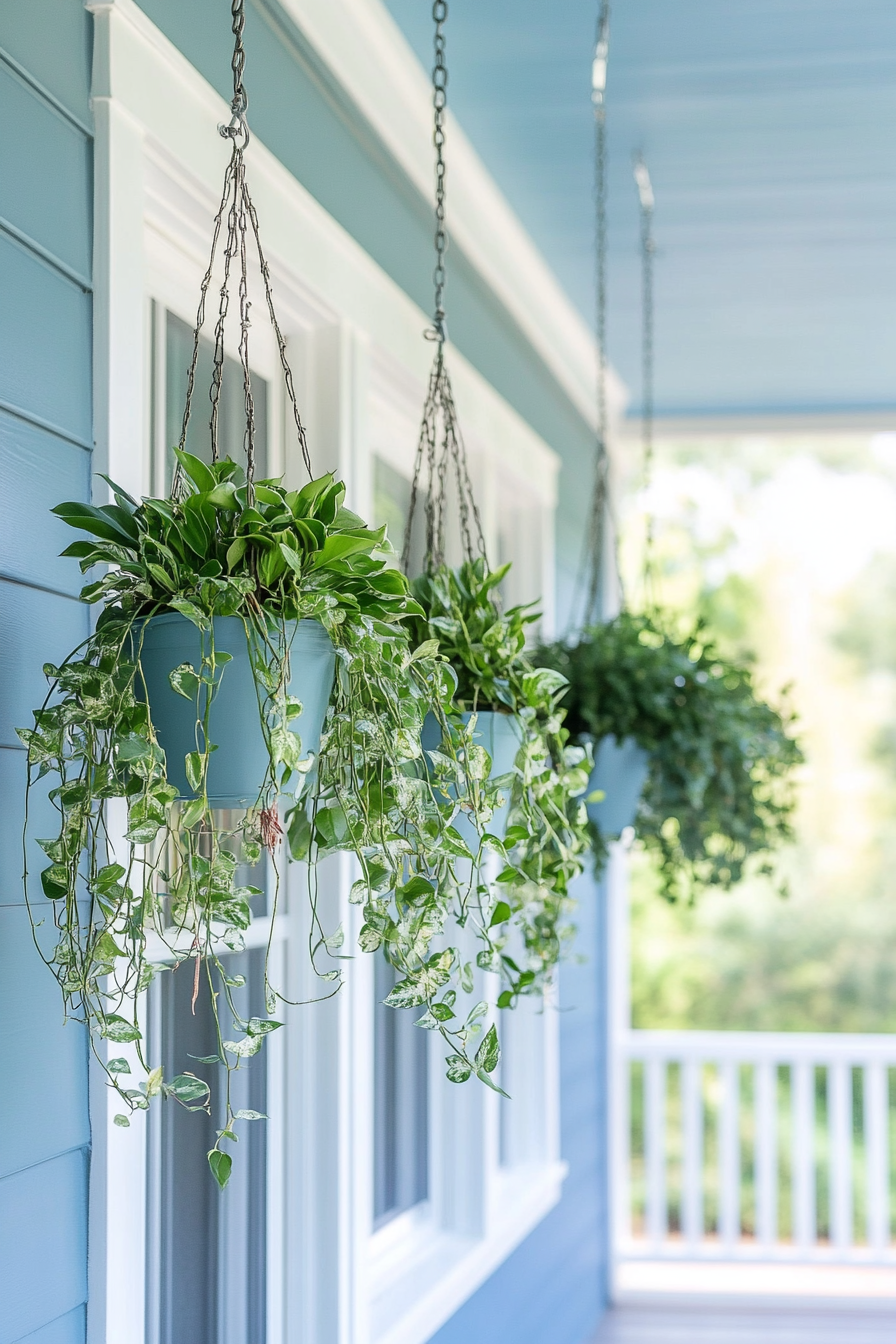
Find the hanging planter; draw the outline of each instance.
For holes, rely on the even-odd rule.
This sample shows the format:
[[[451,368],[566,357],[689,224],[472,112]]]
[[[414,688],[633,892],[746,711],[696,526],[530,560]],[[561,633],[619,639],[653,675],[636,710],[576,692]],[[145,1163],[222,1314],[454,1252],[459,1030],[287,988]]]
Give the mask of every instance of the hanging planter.
[[[618,738],[614,735],[609,735],[600,740],[594,753],[594,766],[589,780],[586,806],[589,818],[604,837],[616,839],[628,828],[634,825],[643,790],[648,776],[650,756],[633,737]]]
[[[210,757],[205,785],[209,808],[249,808],[258,801],[270,766],[271,750],[259,720],[259,688],[255,669],[265,656],[264,641],[272,632],[258,632],[252,624],[235,616],[215,616],[205,630],[177,611],[151,617],[138,636],[143,688],[159,745],[165,753],[168,779],[180,800],[194,800],[198,790],[188,781],[185,763],[197,749],[197,723],[201,724],[198,747],[201,754],[206,737],[217,748]],[[303,708],[286,726],[296,738],[302,764],[312,764],[319,751],[322,728],[333,685],[336,658],[333,642],[319,620],[284,621],[282,632],[288,649],[289,673],[285,691],[291,702]],[[199,681],[192,672],[214,661],[218,664],[214,678]],[[172,681],[173,669],[182,669]]]
[[[425,774],[441,797],[456,809],[452,829],[473,862],[473,883],[460,923],[473,919],[490,943],[477,955],[478,966],[502,976],[499,1007],[511,1006],[521,994],[542,992],[560,956],[563,917],[570,912],[569,884],[582,871],[588,826],[583,801],[591,761],[586,747],[570,746],[558,702],[565,679],[548,670],[534,668],[525,654],[526,626],[539,617],[521,606],[502,612],[496,594],[509,566],[491,570],[445,358],[447,338],[445,299],[447,249],[445,135],[448,79],[444,33],[447,5],[440,0],[434,5],[433,128],[436,191],[433,325],[425,334],[436,346],[418,442],[403,552],[403,569],[409,571],[417,502],[424,487],[426,540],[422,573],[412,580],[412,593],[421,610],[412,627],[418,647],[436,650],[453,679],[453,704],[447,715],[429,721],[424,729]],[[462,562],[454,569],[446,563],[446,521],[452,507],[457,506]],[[495,853],[503,865],[492,887],[483,878],[485,850]],[[526,953],[522,965],[505,950],[513,932],[520,936]]]
[[[160,1096],[211,1112],[211,1087],[190,1072],[170,1078],[147,1056],[139,1001],[155,977],[191,961],[193,996],[211,995],[223,1082],[222,1127],[207,1160],[218,1184],[227,1184],[238,1126],[264,1117],[232,1109],[230,1074],[278,1028],[279,993],[264,979],[265,1018],[241,1016],[223,958],[242,949],[257,889],[240,884],[240,868],[277,852],[284,834],[292,857],[308,864],[314,967],[333,993],[342,981],[342,929],[324,930],[315,900],[315,866],[337,850],[354,853],[360,875],[349,896],[364,912],[359,944],[365,953],[383,949],[400,976],[388,1002],[423,1010],[419,1024],[441,1035],[452,1081],[477,1076],[490,1086],[500,1053],[494,1026],[482,1033],[480,1005],[463,1014],[458,995],[472,991],[473,971],[449,942],[449,931],[467,919],[481,943],[480,965],[499,959],[505,916],[492,898],[470,922],[469,849],[453,825],[459,796],[478,835],[496,809],[469,726],[455,713],[455,678],[433,638],[412,642],[423,612],[394,566],[384,528],[373,530],[344,505],[345,486],[329,475],[314,478],[245,172],[244,2],[233,0],[234,86],[231,122],[220,130],[233,144],[199,303],[181,437],[170,498],[136,500],[110,482],[114,504],[62,503],[54,512],[87,535],[65,551],[87,570],[108,567],[81,595],[101,608],[93,634],[58,667],[46,666],[50,692],[21,738],[28,750],[29,784],[50,775],[58,834],[39,841],[49,861],[39,881],[53,912],[58,941],[45,960],[59,981],[67,1011],[105,1041],[130,1047],[128,1058],[96,1051],[122,1106],[118,1125]],[[248,252],[256,252],[298,443],[310,480],[299,491],[255,478],[255,425],[249,358]],[[184,451],[206,301],[222,236],[224,275],[216,321],[209,464]],[[230,287],[238,290],[239,355],[243,386],[245,469],[218,454],[218,421]],[[428,714],[442,726],[441,749],[431,771],[422,771],[421,734]],[[277,864],[269,917],[278,914]]]
[[[688,898],[705,886],[729,887],[743,878],[749,859],[770,852],[791,838],[790,820],[794,804],[792,771],[803,757],[792,735],[792,717],[771,707],[756,694],[750,666],[722,657],[702,625],[685,637],[668,633],[654,618],[623,612],[610,622],[588,628],[576,642],[541,648],[537,660],[568,678],[567,721],[574,737],[593,740],[597,762],[608,748],[619,761],[619,743],[633,743],[649,765],[634,823],[637,836],[657,858],[664,895],[671,899]],[[609,777],[605,788],[608,813],[591,813],[598,859],[616,830],[607,823],[610,804],[622,811],[622,787],[614,794]],[[628,747],[629,767],[639,757]],[[631,768],[624,786],[636,782]]]

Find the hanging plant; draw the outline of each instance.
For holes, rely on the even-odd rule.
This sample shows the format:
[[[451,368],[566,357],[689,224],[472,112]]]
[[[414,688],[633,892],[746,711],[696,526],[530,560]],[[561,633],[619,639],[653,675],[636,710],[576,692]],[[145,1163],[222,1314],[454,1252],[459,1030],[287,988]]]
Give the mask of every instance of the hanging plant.
[[[422,1006],[421,1024],[439,1032],[449,1048],[448,1073],[457,1082],[474,1073],[489,1084],[500,1057],[494,1026],[478,1044],[485,1004],[460,1015],[456,994],[472,990],[472,967],[443,935],[469,918],[472,854],[454,825],[457,791],[479,830],[494,810],[496,789],[471,775],[476,759],[471,730],[457,723],[430,769],[422,769],[421,733],[427,716],[446,727],[457,680],[432,639],[415,648],[406,623],[423,615],[390,556],[384,529],[372,530],[344,506],[344,486],[328,474],[295,491],[254,478],[255,423],[248,352],[249,319],[247,245],[254,240],[302,457],[313,476],[244,167],[243,3],[234,0],[234,116],[221,132],[233,141],[207,272],[202,282],[181,438],[170,499],[134,499],[110,482],[114,504],[62,504],[56,514],[91,537],[67,548],[85,573],[99,563],[111,568],[84,588],[82,599],[102,607],[92,635],[58,667],[48,666],[49,694],[21,737],[28,750],[29,784],[49,775],[58,835],[38,841],[50,859],[39,880],[53,911],[58,942],[45,958],[59,980],[67,1009],[100,1038],[133,1046],[132,1056],[101,1060],[123,1104],[118,1125],[159,1096],[211,1112],[210,1087],[190,1072],[168,1079],[146,1052],[139,998],[159,973],[192,962],[193,996],[209,994],[217,1032],[218,1061],[226,1077],[219,1135],[208,1162],[219,1185],[227,1184],[237,1124],[264,1118],[231,1106],[231,1075],[282,1024],[274,1017],[280,997],[265,975],[266,1018],[243,1019],[231,995],[240,978],[228,976],[226,954],[240,950],[261,888],[240,884],[240,870],[269,858],[276,877],[268,915],[277,918],[281,810],[292,857],[307,860],[312,903],[316,860],[337,849],[355,853],[362,873],[350,896],[364,908],[363,950],[383,948],[402,977],[389,999],[396,1006]],[[244,389],[246,470],[218,456],[218,422],[231,265],[239,267],[239,350]],[[205,305],[221,230],[226,237],[211,391],[210,465],[184,451]],[[340,958],[342,930],[325,931],[313,905],[313,959]],[[478,933],[493,957],[492,910],[479,910]],[[329,962],[318,971],[335,992],[342,973]]]
[[[609,739],[633,739],[649,758],[646,783],[635,821],[636,834],[657,858],[663,893],[668,899],[690,898],[704,886],[730,887],[743,878],[750,858],[766,855],[792,838],[791,820],[794,804],[793,770],[803,757],[792,735],[793,715],[769,706],[757,694],[750,665],[722,657],[701,623],[686,637],[674,637],[655,618],[624,612],[607,623],[590,627],[576,642],[539,649],[538,662],[563,674],[570,682],[565,698],[568,725],[575,740],[593,740],[596,751]],[[598,854],[604,854],[606,837],[598,824],[592,829]],[[759,871],[771,872],[767,860]]]
[[[455,733],[455,752],[464,728],[471,730],[480,768],[469,772],[475,777],[487,768],[502,802],[479,836],[472,827],[470,846],[481,862],[487,848],[497,852],[504,864],[495,884],[500,897],[493,909],[494,947],[480,953],[479,965],[501,974],[506,982],[498,1000],[500,1008],[512,1005],[520,994],[542,992],[560,957],[562,941],[574,932],[564,918],[572,908],[568,887],[582,869],[589,844],[584,799],[591,767],[588,745],[570,745],[560,701],[567,679],[552,669],[534,667],[525,652],[526,627],[539,617],[520,605],[501,613],[494,596],[510,565],[491,571],[482,556],[452,570],[443,564],[414,580],[411,588],[425,615],[413,621],[417,639],[436,638],[458,681],[445,736]],[[508,949],[515,930],[524,950],[521,966]]]

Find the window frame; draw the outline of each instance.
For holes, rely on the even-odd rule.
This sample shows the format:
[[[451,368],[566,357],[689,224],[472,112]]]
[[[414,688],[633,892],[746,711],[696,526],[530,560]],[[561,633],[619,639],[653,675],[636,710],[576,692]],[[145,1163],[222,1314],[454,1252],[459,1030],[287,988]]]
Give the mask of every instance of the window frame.
[[[448,1084],[436,1042],[430,1039],[431,1195],[426,1211],[412,1210],[373,1234],[373,960],[363,955],[347,962],[346,984],[335,998],[324,998],[307,958],[308,913],[302,865],[284,865],[283,906],[277,920],[284,995],[297,1003],[268,1044],[270,1099],[268,1185],[268,1344],[424,1344],[559,1201],[566,1168],[559,1158],[558,1015],[550,1006],[528,1023],[508,1022],[507,1053],[536,1041],[542,1065],[530,1071],[531,1090],[522,1125],[528,1160],[501,1168],[499,1097],[481,1086]],[[94,103],[97,134],[96,465],[137,495],[152,488],[151,405],[159,399],[150,371],[161,324],[153,325],[151,299],[191,323],[227,149],[209,153],[227,106],[131,0],[87,0],[96,20]],[[421,339],[425,316],[257,141],[252,141],[250,170],[273,276],[274,290],[317,471],[337,470],[347,482],[350,507],[369,512],[373,452],[391,452],[400,470],[412,463],[431,350]],[[90,1344],[154,1344],[145,1316],[148,1236],[152,1235],[152,1203],[146,1173],[152,1138],[141,1114],[127,1131],[111,1123],[117,1108],[96,1066],[90,1083],[94,1152],[91,1174]],[[494,549],[500,483],[510,477],[530,491],[540,521],[542,592],[553,595],[552,532],[558,462],[554,453],[461,356],[452,351],[454,386],[471,456],[482,468],[483,525]],[[355,861],[341,854],[319,866],[319,908],[331,926],[344,924],[348,952],[355,944],[362,916],[348,901]],[[294,453],[276,459],[286,420],[261,319],[253,329],[253,364],[270,379],[269,426],[272,470],[281,465],[291,485],[304,479]]]

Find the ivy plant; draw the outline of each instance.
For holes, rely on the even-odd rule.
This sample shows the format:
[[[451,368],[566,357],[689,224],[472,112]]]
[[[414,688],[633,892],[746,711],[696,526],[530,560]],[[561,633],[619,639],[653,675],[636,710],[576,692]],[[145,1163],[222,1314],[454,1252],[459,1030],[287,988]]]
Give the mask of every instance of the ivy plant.
[[[656,857],[664,895],[669,899],[690,899],[704,887],[729,888],[743,878],[748,861],[758,856],[760,871],[771,874],[770,853],[792,837],[791,819],[795,801],[793,771],[803,758],[793,734],[793,717],[786,708],[777,709],[759,697],[750,663],[723,658],[702,621],[684,637],[669,631],[658,617],[624,611],[610,621],[589,627],[577,641],[542,647],[535,656],[539,664],[561,673],[569,681],[565,696],[567,724],[575,740],[598,742],[605,737],[634,738],[650,755],[649,773],[636,821],[636,834]],[[599,856],[606,848],[596,827],[592,833]]]
[[[239,884],[240,866],[276,858],[284,826],[293,857],[307,861],[312,897],[316,860],[335,850],[355,853],[361,874],[350,897],[363,907],[362,950],[384,948],[401,977],[389,999],[393,1006],[421,1006],[424,1025],[439,1032],[449,1049],[448,1076],[459,1081],[474,1074],[490,1084],[500,1055],[493,1025],[483,1034],[484,1003],[462,1013],[457,994],[472,991],[472,967],[449,942],[455,923],[468,917],[471,853],[453,824],[458,791],[482,828],[497,798],[469,731],[457,722],[431,770],[422,769],[421,729],[427,713],[447,726],[457,682],[435,639],[413,643],[411,625],[423,617],[403,575],[391,563],[385,529],[373,530],[344,506],[344,486],[328,474],[293,492],[276,480],[247,485],[240,468],[229,460],[209,466],[184,451],[177,455],[186,483],[180,499],[134,499],[111,482],[114,504],[62,503],[54,512],[90,537],[67,548],[85,573],[108,566],[83,589],[82,598],[101,607],[92,635],[60,665],[45,667],[50,693],[21,737],[28,750],[29,786],[49,775],[58,833],[39,841],[49,861],[39,880],[55,916],[56,944],[45,957],[59,980],[67,1008],[91,1028],[91,1038],[132,1045],[130,1056],[102,1060],[122,1103],[118,1124],[162,1094],[192,1109],[212,1110],[210,1087],[190,1072],[169,1078],[147,1052],[139,1010],[140,996],[158,974],[192,961],[193,995],[209,993],[217,1025],[218,1063],[226,1069],[221,1128],[208,1160],[216,1181],[226,1185],[238,1123],[261,1118],[231,1106],[231,1075],[278,1027],[278,995],[265,976],[266,1017],[244,1019],[237,1009],[223,956],[242,947],[258,888]],[[227,824],[209,802],[210,710],[231,656],[215,646],[215,617],[241,619],[258,694],[259,729],[267,746],[268,768],[255,803]],[[170,669],[170,686],[196,706],[196,746],[183,763],[193,796],[179,800],[152,720],[141,660],[146,623],[166,612],[178,612],[197,629],[197,662]],[[289,693],[291,623],[304,617],[320,621],[336,646],[337,673],[316,762],[290,727],[302,708]],[[324,930],[313,904],[312,955],[322,977],[338,988],[343,930]],[[479,923],[487,954],[494,955],[493,910]]]
[[[590,748],[570,742],[560,702],[567,678],[551,668],[535,668],[526,653],[526,627],[540,618],[529,605],[501,610],[495,597],[510,565],[491,570],[483,558],[464,560],[458,568],[439,565],[412,581],[412,592],[424,614],[412,618],[417,640],[436,640],[456,679],[453,713],[448,714],[446,739],[458,744],[465,730],[475,735],[478,715],[487,712],[513,714],[520,725],[520,746],[511,774],[492,781],[509,801],[508,827],[502,841],[484,831],[477,861],[488,847],[497,851],[502,862],[489,905],[491,945],[479,951],[479,965],[502,976],[504,984],[498,1002],[500,1007],[511,1007],[522,994],[542,992],[560,958],[563,942],[573,933],[566,916],[572,908],[569,884],[581,873],[588,844],[587,819],[583,801],[591,766]],[[470,715],[469,728],[462,716]]]

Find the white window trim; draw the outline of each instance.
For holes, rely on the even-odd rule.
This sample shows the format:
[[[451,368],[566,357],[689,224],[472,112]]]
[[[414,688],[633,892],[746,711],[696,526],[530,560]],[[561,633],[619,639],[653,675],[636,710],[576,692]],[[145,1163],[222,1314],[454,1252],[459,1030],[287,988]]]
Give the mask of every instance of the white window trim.
[[[499,1163],[499,1097],[482,1087],[447,1083],[436,1042],[431,1072],[433,1132],[432,1192],[428,1210],[372,1235],[373,960],[355,955],[343,990],[334,998],[288,1011],[286,1029],[271,1042],[269,1344],[424,1344],[559,1201],[565,1169],[559,1158],[557,1012],[509,1014],[508,1053],[516,1042],[542,1059],[541,1078],[518,1122],[520,1162],[505,1170]],[[135,494],[149,490],[149,298],[191,320],[227,149],[214,135],[227,107],[131,0],[87,0],[96,20],[93,100],[96,123],[96,349],[97,466]],[[413,429],[412,447],[432,351],[420,337],[427,320],[408,298],[257,141],[252,140],[251,177],[316,468],[337,470],[347,481],[353,506],[366,513],[370,504],[371,444],[381,436],[383,406]],[[90,1099],[95,1147],[91,1172],[90,1344],[153,1344],[145,1328],[147,1127],[142,1115],[125,1131],[110,1123],[117,1107],[97,1070]],[[487,465],[485,524],[490,542],[495,536],[497,482],[511,475],[540,502],[546,593],[553,593],[551,531],[558,458],[462,356],[452,351],[452,378],[471,449]],[[320,998],[322,986],[307,961],[307,907],[301,868],[287,874],[283,943],[285,994],[298,1002]],[[356,938],[360,912],[347,901],[352,861],[341,856],[320,867],[320,905],[329,924],[344,923],[349,951]],[[254,361],[266,376],[272,353],[260,320],[253,329]],[[289,453],[282,465],[297,480],[298,465]]]

